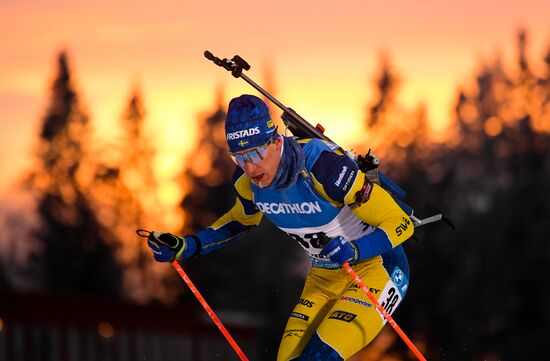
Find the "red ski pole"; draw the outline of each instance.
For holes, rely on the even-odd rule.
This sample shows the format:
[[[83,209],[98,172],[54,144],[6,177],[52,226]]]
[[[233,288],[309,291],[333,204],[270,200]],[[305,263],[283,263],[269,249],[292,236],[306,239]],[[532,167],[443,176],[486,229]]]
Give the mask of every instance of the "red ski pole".
[[[177,261],[177,260],[170,262],[184,281],[201,304],[216,325],[230,344],[239,357],[243,361],[249,361],[235,341],[231,336],[215,313],[198,290]],[[144,238],[148,238],[152,232],[147,230],[139,229],[135,231],[139,236]]]
[[[172,263],[173,266],[190,289],[206,311],[216,325],[220,330],[230,344],[241,360],[248,361],[248,359],[232,337],[223,325],[220,320],[205,300],[193,283],[179,264],[175,259]]]
[[[365,284],[357,274],[351,267],[348,262],[344,262],[343,266],[349,274],[360,287],[366,294],[383,316],[394,329],[401,338],[417,358],[418,360],[422,361],[426,361],[426,359],[408,337],[397,324],[393,319],[389,313],[382,307],[376,298],[369,290]]]

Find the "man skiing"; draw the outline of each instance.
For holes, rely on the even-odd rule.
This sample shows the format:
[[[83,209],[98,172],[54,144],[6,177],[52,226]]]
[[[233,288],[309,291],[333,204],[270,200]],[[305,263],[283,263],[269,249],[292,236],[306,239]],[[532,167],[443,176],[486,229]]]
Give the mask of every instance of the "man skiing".
[[[278,134],[265,103],[253,95],[243,95],[230,101],[225,126],[226,136],[231,158],[237,166],[233,176],[236,199],[234,206],[209,227],[195,234],[181,237],[166,233],[152,232],[147,242],[158,262],[181,260],[208,253],[227,245],[259,223],[263,215],[298,242],[313,261],[301,295],[288,320],[279,349],[277,360],[346,360],[365,346],[379,333],[386,320],[341,266],[347,261],[390,315],[402,301],[408,287],[409,266],[401,243],[413,235],[413,223],[388,193],[377,184],[370,181],[349,156],[335,144],[317,139],[298,140]]]

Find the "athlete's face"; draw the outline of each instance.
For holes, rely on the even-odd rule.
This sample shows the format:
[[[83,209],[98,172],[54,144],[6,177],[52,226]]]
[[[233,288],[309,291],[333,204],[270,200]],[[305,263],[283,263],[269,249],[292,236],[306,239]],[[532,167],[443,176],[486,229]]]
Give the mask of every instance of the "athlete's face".
[[[272,182],[276,175],[278,167],[280,162],[282,142],[281,137],[277,137],[272,143],[267,146],[265,154],[258,162],[247,161],[241,167],[254,184],[262,188],[269,186]]]

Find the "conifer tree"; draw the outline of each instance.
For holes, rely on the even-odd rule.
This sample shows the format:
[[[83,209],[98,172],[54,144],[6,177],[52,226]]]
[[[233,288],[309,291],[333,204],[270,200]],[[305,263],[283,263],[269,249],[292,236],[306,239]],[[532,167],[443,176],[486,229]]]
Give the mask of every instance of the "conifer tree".
[[[101,147],[104,151],[97,155],[103,159],[97,166],[91,187],[90,197],[102,223],[115,233],[119,246],[115,255],[123,268],[124,296],[143,303],[152,298],[167,302],[172,301],[179,291],[166,287],[165,277],[170,270],[162,267],[155,263],[145,242],[135,234],[135,230],[140,228],[162,230],[165,226],[161,219],[162,208],[157,197],[157,182],[153,167],[154,161],[154,152],[150,136],[145,132],[145,112],[141,93],[137,87],[132,91],[122,115],[120,124],[123,131],[122,135],[115,144]]]
[[[35,231],[35,235],[41,245],[41,252],[37,259],[43,271],[44,287],[51,291],[61,291],[118,295],[121,282],[121,272],[113,257],[114,245],[112,232],[100,224],[87,197],[87,189],[82,188],[81,177],[88,169],[82,162],[87,151],[89,130],[89,118],[81,109],[78,95],[74,89],[68,63],[67,55],[63,52],[58,55],[56,78],[53,85],[49,108],[42,122],[38,150],[38,158],[36,167],[29,178],[29,184],[37,201],[37,207],[41,224]]]
[[[481,67],[474,75],[475,87],[462,90],[457,100],[455,120],[458,127],[457,142],[440,148],[428,160],[439,165],[445,175],[432,184],[424,202],[439,198],[442,207],[457,226],[456,231],[451,232],[442,227],[427,227],[418,232],[425,234],[424,241],[418,244],[413,255],[417,277],[424,281],[416,286],[418,294],[430,293],[440,306],[435,308],[420,303],[415,305],[417,322],[434,341],[433,356],[442,355],[441,349],[458,359],[522,357],[523,351],[513,346],[518,343],[531,350],[545,340],[540,336],[548,332],[547,324],[534,325],[525,319],[526,309],[539,309],[537,304],[547,304],[550,291],[548,285],[535,286],[530,280],[545,272],[544,264],[548,262],[548,253],[539,251],[546,238],[543,219],[550,214],[549,199],[544,184],[550,182],[550,135],[537,129],[536,124],[546,114],[540,107],[548,93],[543,90],[544,78],[538,78],[526,50],[527,33],[519,32],[516,62],[511,69],[505,68],[498,56]],[[534,305],[529,295],[530,288],[536,286],[538,297]],[[436,331],[449,324],[453,326],[449,333],[442,334]],[[431,286],[439,279],[449,283],[441,288]],[[433,259],[439,260],[436,274]],[[515,291],[501,292],[517,286]],[[515,326],[512,332],[508,327],[511,323]],[[475,291],[475,300],[468,296]]]
[[[400,82],[399,76],[393,69],[387,56],[383,55],[380,59],[379,71],[375,78],[374,85],[376,96],[367,110],[365,122],[367,135],[362,142],[353,148],[359,153],[366,153],[369,149],[377,155],[382,162],[381,169],[387,174],[399,180],[405,179],[408,171],[406,165],[418,162],[420,156],[428,151],[429,141],[427,112],[425,107],[421,105],[414,109],[407,109],[398,102],[398,94]]]
[[[181,206],[184,212],[184,227],[183,232],[197,231],[212,224],[217,218],[231,207],[234,202],[232,185],[230,181],[235,166],[229,158],[227,146],[225,140],[225,128],[224,128],[226,113],[222,92],[218,91],[216,102],[213,112],[198,121],[200,132],[197,137],[197,144],[189,156],[187,163],[189,165],[184,174],[185,195],[181,202]]]

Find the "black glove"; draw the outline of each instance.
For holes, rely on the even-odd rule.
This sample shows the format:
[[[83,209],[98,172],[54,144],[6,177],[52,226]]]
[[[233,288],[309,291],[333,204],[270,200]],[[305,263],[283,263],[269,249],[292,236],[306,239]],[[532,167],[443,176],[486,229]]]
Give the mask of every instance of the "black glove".
[[[182,256],[187,246],[187,241],[186,237],[180,237],[170,233],[150,232],[147,241],[148,245],[151,249],[154,255],[155,260],[159,262],[171,262],[175,260],[179,260]]]

